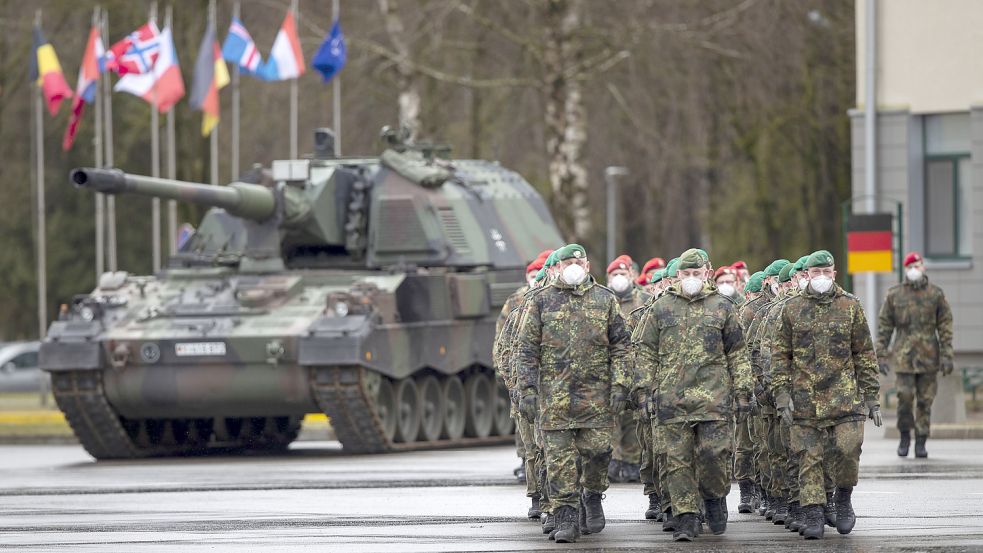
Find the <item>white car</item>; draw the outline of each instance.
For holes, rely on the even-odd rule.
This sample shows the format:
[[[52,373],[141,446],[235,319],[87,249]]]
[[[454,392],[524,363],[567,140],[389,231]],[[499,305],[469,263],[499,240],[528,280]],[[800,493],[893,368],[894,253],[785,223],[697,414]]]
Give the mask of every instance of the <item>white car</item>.
[[[40,390],[42,381],[45,377],[38,366],[38,354],[40,342],[21,342],[0,345],[0,392],[36,392]]]

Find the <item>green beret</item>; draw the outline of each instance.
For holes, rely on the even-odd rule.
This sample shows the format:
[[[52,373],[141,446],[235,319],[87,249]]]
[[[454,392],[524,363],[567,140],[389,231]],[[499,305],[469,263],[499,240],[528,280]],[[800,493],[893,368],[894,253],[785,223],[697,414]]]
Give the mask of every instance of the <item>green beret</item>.
[[[809,257],[808,255],[804,255],[797,260],[793,265],[793,268],[790,274],[794,274],[805,269],[805,263]]]
[[[791,274],[794,264],[788,263],[781,269],[778,276],[779,282],[783,283],[791,281]]]
[[[559,250],[555,250],[550,254],[548,255],[546,260],[544,263],[544,268],[549,268],[553,266],[557,263],[556,255]]]
[[[767,277],[771,277],[778,276],[782,268],[786,265],[790,263],[788,259],[779,259],[774,261],[766,267],[764,271]]]
[[[663,279],[666,275],[666,269],[658,269],[652,273],[650,278],[647,284],[653,284],[657,283]]]
[[[805,268],[822,267],[829,267],[834,266],[835,263],[833,255],[827,250],[819,250],[809,255],[804,265]]]
[[[677,278],[677,271],[679,260],[678,256],[669,261],[665,270],[665,277],[670,278]]]
[[[578,244],[571,243],[566,245],[555,252],[557,262],[572,258],[583,259],[587,259],[587,253],[584,247]]]
[[[758,271],[751,275],[749,279],[744,288],[744,292],[755,292],[753,293],[761,292],[763,284],[764,279],[766,275],[764,271]]]
[[[687,250],[680,255],[676,270],[681,270],[701,268],[705,266],[710,262],[705,251],[696,248],[692,248]]]
[[[534,278],[535,283],[536,282],[540,282],[545,279],[547,273],[545,268],[541,268],[536,274]]]

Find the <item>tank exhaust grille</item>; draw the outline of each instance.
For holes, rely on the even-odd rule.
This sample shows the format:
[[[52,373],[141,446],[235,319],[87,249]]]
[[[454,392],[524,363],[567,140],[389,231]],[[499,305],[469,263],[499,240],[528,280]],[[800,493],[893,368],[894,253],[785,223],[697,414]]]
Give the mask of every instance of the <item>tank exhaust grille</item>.
[[[381,198],[379,206],[380,225],[377,239],[376,250],[380,252],[391,253],[428,251],[432,248],[428,244],[426,232],[421,222],[412,198],[407,197],[401,198]]]
[[[440,207],[438,213],[444,234],[450,244],[458,255],[469,255],[471,252],[467,238],[453,209],[449,207]]]

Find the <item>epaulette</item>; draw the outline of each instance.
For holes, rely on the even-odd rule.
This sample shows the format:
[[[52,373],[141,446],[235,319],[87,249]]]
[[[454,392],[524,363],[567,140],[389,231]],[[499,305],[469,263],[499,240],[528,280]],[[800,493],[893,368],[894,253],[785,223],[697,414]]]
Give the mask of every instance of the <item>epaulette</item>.
[[[525,299],[527,299],[550,288],[549,284],[548,285],[540,286],[536,288],[532,288],[525,293],[523,297]]]
[[[595,282],[595,286],[609,293],[617,299],[618,295],[611,289],[606,286],[599,283]]]
[[[859,301],[859,297],[851,293],[844,290],[843,295],[851,299]]]

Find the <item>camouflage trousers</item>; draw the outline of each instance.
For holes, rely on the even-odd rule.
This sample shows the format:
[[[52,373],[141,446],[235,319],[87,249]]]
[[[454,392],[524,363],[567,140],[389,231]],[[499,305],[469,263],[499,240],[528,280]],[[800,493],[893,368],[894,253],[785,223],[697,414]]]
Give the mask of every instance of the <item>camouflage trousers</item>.
[[[637,431],[638,424],[634,412],[630,410],[626,410],[619,416],[614,430],[612,458],[618,460],[637,465],[641,463],[641,446]]]
[[[668,475],[667,452],[668,448],[667,427],[654,418],[649,425],[652,433],[653,461],[654,491],[660,499],[661,505],[661,511],[666,512],[671,506],[671,496],[668,484]]]
[[[515,417],[517,440],[521,440],[525,445],[525,450],[524,461],[526,476],[526,493],[527,497],[532,497],[540,495],[540,485],[538,477],[538,473],[543,465],[543,450],[536,444],[535,428],[535,424],[528,421],[525,417],[519,415]]]
[[[937,373],[896,373],[896,386],[898,398],[897,419],[898,430],[902,432],[909,432],[914,428],[916,436],[928,436],[930,431],[931,410],[937,391]]]
[[[773,497],[789,497],[791,493],[791,480],[797,477],[797,473],[790,478],[789,472],[789,460],[790,428],[782,423],[778,415],[766,417],[767,433],[768,461],[770,476],[770,486],[768,490],[769,495]]]
[[[704,499],[725,497],[731,488],[731,467],[733,452],[733,428],[730,421],[708,421],[691,423],[675,423],[665,425],[667,473],[667,482],[673,514],[696,513],[700,511]]]
[[[565,430],[543,430],[545,461],[548,483],[547,487],[550,506],[553,510],[565,506],[579,508],[581,492],[585,489],[596,492],[605,492],[608,487],[608,478],[607,469],[611,458],[613,429],[609,428],[581,428]]]
[[[641,416],[637,421],[636,431],[639,438],[641,452],[640,473],[640,478],[643,485],[643,494],[648,495],[656,492],[656,482],[657,474],[653,447],[652,426],[649,420]]]
[[[828,488],[836,487],[851,488],[857,484],[859,473],[859,462],[863,440],[864,421],[849,421],[829,426],[813,426],[796,421],[791,430],[791,442],[793,453],[798,463],[798,499],[803,506],[827,503],[826,492]]]
[[[525,443],[519,430],[519,426],[521,422],[522,417],[514,413],[511,415],[516,425],[515,439],[516,455],[521,459],[526,459],[526,450]]]
[[[754,462],[754,445],[752,437],[752,428],[753,422],[750,416],[742,422],[738,422],[735,427],[735,445],[734,468],[734,478],[739,481],[744,480],[756,480],[756,468]]]
[[[758,484],[765,490],[769,489],[771,482],[771,475],[768,460],[767,433],[767,427],[764,415],[755,415],[750,418],[751,424],[751,433],[753,445],[753,460]]]

